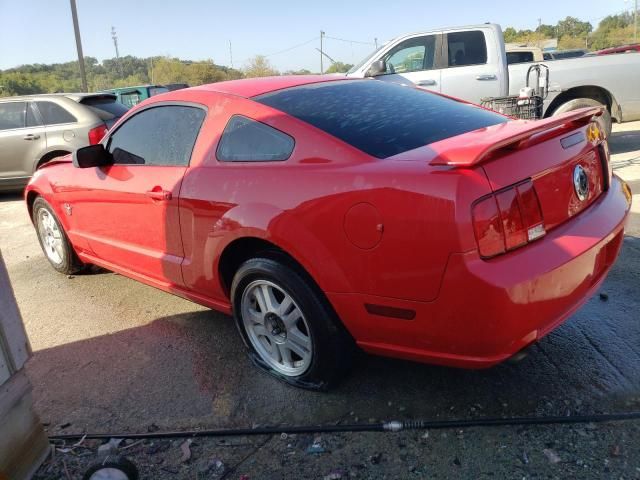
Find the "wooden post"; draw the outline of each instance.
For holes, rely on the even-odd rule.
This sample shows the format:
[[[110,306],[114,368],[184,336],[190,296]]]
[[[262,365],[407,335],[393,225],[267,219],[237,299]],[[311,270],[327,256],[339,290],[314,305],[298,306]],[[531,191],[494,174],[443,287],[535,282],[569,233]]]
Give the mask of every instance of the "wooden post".
[[[30,383],[24,372],[24,365],[31,352],[22,321],[15,299],[1,252],[0,253],[0,479],[25,480],[31,478],[49,452],[49,443],[39,419],[33,408]]]

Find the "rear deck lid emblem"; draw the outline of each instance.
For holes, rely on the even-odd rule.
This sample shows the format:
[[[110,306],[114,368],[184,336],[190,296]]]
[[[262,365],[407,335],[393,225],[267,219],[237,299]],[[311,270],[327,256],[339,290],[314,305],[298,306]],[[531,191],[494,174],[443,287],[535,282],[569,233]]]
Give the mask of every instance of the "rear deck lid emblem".
[[[589,192],[589,183],[587,174],[585,170],[581,165],[577,165],[574,170],[573,175],[573,182],[575,191],[577,196],[580,201],[583,201],[587,199]]]

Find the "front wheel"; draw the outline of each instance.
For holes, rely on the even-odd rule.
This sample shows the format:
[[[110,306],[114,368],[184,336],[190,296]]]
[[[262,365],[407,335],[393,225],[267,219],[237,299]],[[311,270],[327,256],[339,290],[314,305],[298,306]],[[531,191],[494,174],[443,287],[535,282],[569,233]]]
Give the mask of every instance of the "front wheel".
[[[348,372],[352,350],[351,339],[324,298],[303,272],[282,262],[268,258],[256,258],[244,262],[234,276],[231,293],[236,323],[253,362],[264,370],[282,380],[298,387],[325,391]]]
[[[49,203],[41,197],[38,197],[33,204],[33,220],[42,249],[53,268],[59,272],[65,274],[72,274],[77,272],[82,269],[82,265],[68,239],[60,222]]]

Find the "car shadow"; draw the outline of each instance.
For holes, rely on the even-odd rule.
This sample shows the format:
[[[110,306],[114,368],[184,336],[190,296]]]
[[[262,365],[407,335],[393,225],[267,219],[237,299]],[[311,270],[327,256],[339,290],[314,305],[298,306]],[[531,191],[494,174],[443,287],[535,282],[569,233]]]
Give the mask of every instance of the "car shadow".
[[[627,236],[620,261],[615,266],[601,291],[607,294],[607,301],[595,296],[565,324],[534,346],[527,358],[516,364],[505,363],[487,370],[473,371],[425,365],[357,353],[350,375],[335,389],[326,393],[306,391],[287,386],[256,369],[248,359],[231,317],[204,309],[156,318],[145,325],[37,351],[27,367],[34,386],[37,409],[44,421],[51,424],[51,431],[59,431],[62,424],[72,424],[65,431],[146,430],[150,428],[176,429],[204,426],[249,426],[257,424],[318,424],[330,422],[362,422],[399,418],[449,418],[502,415],[574,414],[598,410],[631,409],[640,389],[637,363],[640,359],[640,327],[634,313],[640,310],[640,289],[635,272],[640,271],[640,239]]]
[[[0,191],[0,203],[9,202],[14,202],[22,199],[23,195],[21,191],[20,192],[14,191],[4,192]]]

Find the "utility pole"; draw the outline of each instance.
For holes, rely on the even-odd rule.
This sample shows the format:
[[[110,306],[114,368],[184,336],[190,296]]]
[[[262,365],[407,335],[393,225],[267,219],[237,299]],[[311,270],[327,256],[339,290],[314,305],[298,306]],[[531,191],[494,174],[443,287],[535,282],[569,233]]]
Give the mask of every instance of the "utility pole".
[[[80,33],[79,29],[77,13],[76,4],[75,0],[70,0],[71,10],[74,29],[77,51],[80,73],[81,74],[82,90],[84,92],[88,92],[87,80],[86,76],[83,53],[82,49]]]
[[[325,32],[324,31],[320,31],[320,74],[322,74],[324,73],[323,64],[323,38],[325,34]]]
[[[378,41],[377,36],[376,38],[374,38],[375,48],[377,51],[378,47]]]
[[[230,63],[231,68],[233,69],[233,62],[232,51],[232,47],[231,40],[229,40],[228,43],[229,43],[229,47]]]
[[[634,5],[634,43],[637,43],[637,20],[638,4],[638,0],[635,0]]]
[[[119,56],[118,41],[116,31],[114,26],[112,26],[111,29],[111,34],[115,49],[116,55],[116,57],[119,61]]]

